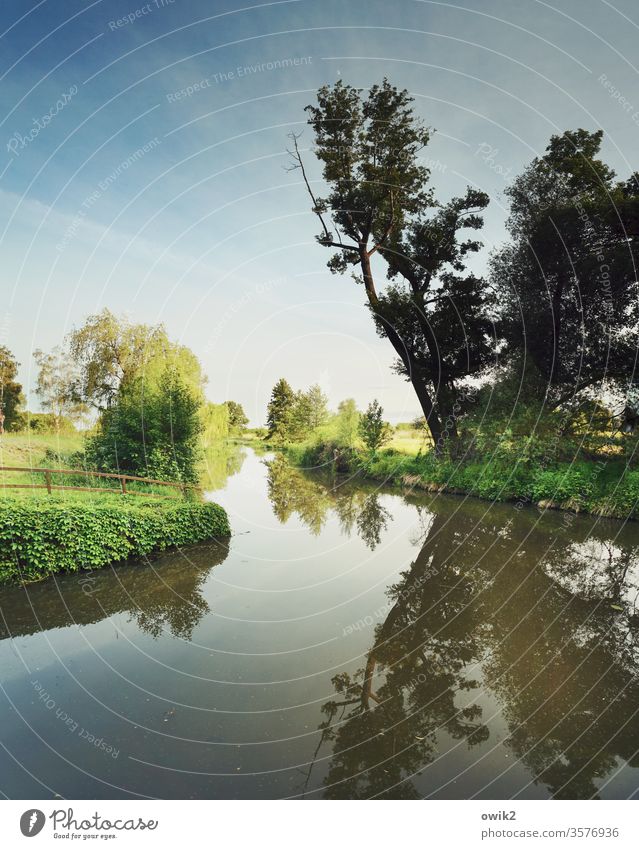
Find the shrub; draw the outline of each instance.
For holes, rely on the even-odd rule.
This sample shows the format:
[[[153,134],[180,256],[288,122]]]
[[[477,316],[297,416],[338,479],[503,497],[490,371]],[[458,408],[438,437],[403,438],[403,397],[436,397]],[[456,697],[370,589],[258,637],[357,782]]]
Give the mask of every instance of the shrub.
[[[57,418],[53,413],[33,413],[28,410],[20,414],[20,422],[21,426],[24,430],[31,431],[38,433],[59,433],[64,435],[69,434],[73,434],[77,432],[75,425],[71,419],[66,416],[62,415]]]
[[[366,410],[360,417],[358,428],[359,434],[365,445],[371,454],[375,454],[380,448],[390,440],[392,432],[389,426],[383,419],[383,409],[375,398],[368,406]]]
[[[165,480],[189,482],[197,482],[197,463],[199,459],[199,440],[203,427],[200,413],[201,401],[176,371],[167,368],[157,384],[139,378],[120,390],[116,403],[102,414],[98,432],[87,441],[86,460],[89,467],[108,472],[117,472]],[[228,423],[228,412],[225,405],[219,405],[223,410]]]
[[[221,506],[210,503],[139,503],[107,496],[99,501],[70,501],[51,495],[45,502],[38,499],[0,498],[0,580],[38,580],[60,571],[71,572],[102,567],[110,563],[176,546],[187,545],[215,537],[227,536],[230,532],[227,515]]]

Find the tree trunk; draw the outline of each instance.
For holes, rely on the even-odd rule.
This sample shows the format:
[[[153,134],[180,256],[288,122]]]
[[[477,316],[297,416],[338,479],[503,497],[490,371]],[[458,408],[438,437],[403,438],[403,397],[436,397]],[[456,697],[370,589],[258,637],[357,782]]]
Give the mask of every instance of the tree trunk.
[[[549,372],[549,384],[552,385],[558,384],[561,376],[560,349],[560,343],[562,327],[561,312],[562,299],[565,287],[565,279],[563,274],[560,275],[552,297],[552,305],[553,337],[552,344],[553,358]]]
[[[440,418],[427,387],[425,376],[422,370],[414,361],[399,335],[392,325],[386,322],[379,310],[379,301],[376,291],[369,256],[364,246],[360,248],[360,263],[362,270],[365,289],[370,306],[383,323],[385,333],[402,362],[416,394],[428,426],[434,445],[434,450],[437,455],[441,454],[445,438]]]
[[[434,389],[436,407],[440,424],[441,436],[439,441],[440,453],[445,441],[457,438],[456,416],[454,412],[454,400],[450,387],[446,382],[442,373],[438,342],[426,315],[423,291],[413,286],[413,293],[415,309],[417,310],[418,322],[427,346],[431,362],[432,371],[429,376],[430,382]]]

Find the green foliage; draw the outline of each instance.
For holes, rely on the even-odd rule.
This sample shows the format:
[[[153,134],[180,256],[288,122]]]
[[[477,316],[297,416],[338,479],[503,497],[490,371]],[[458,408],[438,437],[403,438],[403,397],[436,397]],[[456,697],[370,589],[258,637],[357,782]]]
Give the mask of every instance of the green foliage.
[[[328,187],[327,197],[317,199],[318,212],[328,212],[335,229],[356,243],[364,236],[368,239],[372,233],[381,234],[390,226],[394,232],[400,231],[408,215],[431,205],[431,193],[426,186],[430,172],[419,162],[419,154],[429,141],[430,131],[416,119],[412,110],[412,99],[406,90],[400,91],[385,80],[379,85],[375,85],[362,97],[362,91],[339,81],[332,86],[324,86],[318,90],[316,104],[306,107],[315,137],[316,154],[323,166],[323,175]],[[341,250],[332,261],[332,267],[343,269],[347,252]],[[329,232],[317,236],[321,244],[340,241]]]
[[[597,470],[594,465],[574,464],[573,465],[550,469],[540,470],[534,476],[531,487],[531,495],[534,501],[566,502],[572,500],[587,504],[596,492]]]
[[[245,413],[241,404],[234,401],[226,401],[225,404],[228,410],[228,423],[229,431],[236,434],[243,432],[248,424],[249,420]]]
[[[358,265],[371,314],[379,335],[388,339],[398,357],[396,369],[411,381],[438,451],[447,438],[455,435],[455,422],[444,428],[455,404],[455,382],[481,371],[489,363],[496,344],[489,312],[493,302],[484,280],[466,272],[466,256],[479,250],[481,242],[460,234],[483,227],[481,213],[490,200],[486,194],[469,186],[464,195],[439,204],[429,184],[430,172],[420,161],[420,153],[429,141],[431,133],[416,116],[409,91],[397,89],[385,79],[365,92],[340,82],[318,89],[316,104],[306,107],[327,192],[317,198],[305,180],[322,231],[317,237],[318,243],[334,251],[327,265],[335,273],[349,272]],[[394,282],[382,291],[370,259],[374,253],[387,261],[387,277]],[[294,167],[306,174],[295,134],[292,135]]]
[[[491,278],[497,294],[502,332],[508,345],[505,355],[523,351],[533,361],[552,400],[561,404],[584,388],[603,380],[625,388],[634,371],[639,325],[638,287],[632,244],[636,244],[639,185],[636,174],[627,182],[616,182],[614,172],[598,158],[603,134],[580,129],[552,137],[544,155],[535,159],[506,191],[510,204],[508,227],[512,241],[493,257]]]
[[[639,470],[632,470],[625,462],[613,458],[595,462],[587,460],[549,460],[547,456],[532,450],[529,457],[517,458],[513,453],[473,455],[457,458],[448,453],[438,456],[433,452],[411,456],[388,449],[373,454],[341,448],[329,440],[287,447],[287,455],[296,464],[305,467],[329,467],[335,471],[361,475],[372,480],[429,490],[465,493],[488,500],[518,502],[518,509],[536,504],[624,519],[639,518]]]
[[[319,384],[313,384],[304,395],[304,402],[307,413],[307,422],[308,426],[312,431],[322,426],[327,421],[328,415],[328,398],[323,392]]]
[[[183,502],[162,504],[140,503],[104,495],[98,500],[69,501],[53,495],[45,500],[0,498],[0,581],[34,581],[62,571],[71,572],[102,567],[110,563],[144,555],[174,546],[180,546],[230,534],[227,515],[220,505]]]
[[[0,345],[0,415],[4,415],[4,420],[0,424],[0,434],[3,430],[10,431],[19,429],[21,425],[19,408],[22,402],[22,385],[15,381],[19,364],[9,349],[4,346]]]
[[[215,404],[208,401],[202,408],[201,412],[202,426],[202,433],[204,445],[208,447],[213,444],[228,438],[230,431],[230,413],[228,404]]]
[[[164,327],[135,324],[104,309],[101,313],[90,316],[82,327],[72,332],[69,337],[69,350],[78,372],[73,381],[73,394],[76,399],[103,411],[114,404],[121,388],[143,376],[147,382],[156,383],[167,368],[179,374],[194,395],[202,395],[202,388],[205,381],[197,357],[187,348],[171,342]]]
[[[360,413],[357,409],[356,403],[354,399],[344,399],[338,406],[336,425],[336,435],[338,444],[351,448],[355,446],[359,432]]]
[[[45,410],[49,410],[54,424],[54,431],[59,432],[62,425],[63,419],[77,420],[88,411],[87,405],[75,396],[74,387],[78,379],[78,371],[73,360],[67,352],[63,351],[60,347],[56,347],[48,355],[39,349],[34,352],[34,358],[38,367],[38,372],[35,391],[40,400],[41,405]]]
[[[197,481],[197,466],[199,458],[199,438],[203,427],[200,414],[200,400],[185,383],[181,376],[172,368],[167,368],[161,375],[158,383],[149,385],[141,376],[122,386],[113,405],[103,412],[97,434],[88,440],[86,453],[88,466],[99,470],[124,472],[130,474],[166,480],[193,482]]]
[[[69,417],[62,415],[57,417],[52,413],[34,413],[27,410],[20,414],[20,419],[21,429],[32,432],[53,434],[57,433],[62,434],[69,435],[77,432],[74,422]]]
[[[283,440],[290,438],[296,425],[293,418],[296,396],[290,385],[285,379],[281,378],[274,386],[267,409],[268,439]]]
[[[278,432],[281,437],[290,441],[299,441],[304,439],[319,428],[326,422],[328,417],[327,404],[328,400],[316,383],[305,392],[300,390],[294,393],[293,401],[288,408]]]
[[[383,419],[383,410],[376,398],[368,406],[366,411],[361,415],[359,423],[359,434],[362,440],[369,451],[374,454],[385,444],[390,440],[392,433],[390,426]]]

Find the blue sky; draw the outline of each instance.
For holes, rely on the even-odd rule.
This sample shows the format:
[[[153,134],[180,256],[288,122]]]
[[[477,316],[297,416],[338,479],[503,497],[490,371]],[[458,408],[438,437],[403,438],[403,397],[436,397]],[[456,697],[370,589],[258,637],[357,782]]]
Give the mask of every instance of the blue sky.
[[[491,249],[504,240],[504,186],[546,145],[551,134],[575,127],[605,130],[604,155],[622,178],[636,169],[639,134],[639,9],[633,0],[554,0],[467,0],[462,4],[401,0],[391,3],[374,0],[296,0],[259,4],[190,0],[64,0],[4,0],[0,17],[0,202],[1,263],[0,344],[9,345],[21,362],[21,378],[28,391],[33,383],[32,350],[56,346],[70,329],[104,306],[148,323],[164,322],[172,336],[191,346],[204,363],[212,401],[231,397],[243,403],[253,423],[263,423],[269,390],[282,374],[297,388],[319,381],[334,404],[351,395],[361,405],[378,396],[390,420],[406,420],[419,412],[410,387],[390,371],[392,349],[376,336],[359,287],[348,277],[333,277],[325,267],[327,253],[313,241],[317,228],[298,176],[285,172],[287,133],[304,128],[304,109],[319,85],[340,79],[365,88],[385,76],[414,95],[418,112],[436,132],[425,154],[439,195],[445,199],[472,183],[490,193],[482,253],[475,264],[481,270]],[[306,130],[301,146],[311,144]]]

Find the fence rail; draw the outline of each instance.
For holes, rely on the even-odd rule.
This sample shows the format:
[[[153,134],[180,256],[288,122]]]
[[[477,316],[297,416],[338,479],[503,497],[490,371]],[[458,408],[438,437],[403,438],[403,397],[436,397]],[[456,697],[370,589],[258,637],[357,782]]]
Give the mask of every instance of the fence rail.
[[[53,475],[67,475],[79,477],[87,477],[118,480],[120,484],[119,492],[124,495],[130,495],[159,498],[168,497],[157,493],[142,492],[127,488],[127,482],[133,482],[180,489],[184,495],[188,491],[200,491],[200,488],[192,484],[170,481],[165,481],[124,474],[100,472],[76,469],[56,469],[32,467],[0,466],[0,473],[43,474],[45,483],[39,484],[9,483],[4,481],[0,482],[0,488],[25,489],[46,489],[50,495],[53,491],[85,491],[90,492],[113,493],[119,491],[111,487],[66,486],[53,483]]]

